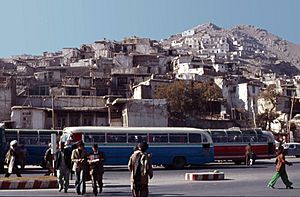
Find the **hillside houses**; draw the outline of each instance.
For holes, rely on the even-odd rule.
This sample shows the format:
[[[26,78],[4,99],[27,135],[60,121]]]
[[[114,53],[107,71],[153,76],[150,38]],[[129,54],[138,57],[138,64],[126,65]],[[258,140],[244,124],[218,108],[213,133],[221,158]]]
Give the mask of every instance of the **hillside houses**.
[[[2,71],[3,84],[1,90],[3,110],[1,114],[1,121],[10,122],[12,127],[23,128],[47,129],[52,128],[62,129],[67,126],[84,125],[125,126],[170,126],[168,119],[168,102],[163,99],[155,99],[156,88],[181,80],[207,82],[213,82],[221,88],[223,96],[217,104],[213,117],[219,120],[226,120],[233,126],[257,126],[257,116],[265,111],[268,105],[265,101],[260,98],[260,93],[268,86],[274,86],[280,95],[275,110],[282,114],[290,114],[291,99],[293,96],[297,100],[294,104],[293,116],[297,113],[300,106],[297,99],[300,95],[299,86],[299,77],[278,76],[273,73],[263,73],[259,79],[254,73],[248,72],[249,75],[242,75],[247,64],[237,59],[242,55],[255,54],[264,50],[263,46],[243,44],[243,40],[204,33],[196,38],[197,30],[187,30],[167,44],[146,38],[130,37],[120,42],[106,40],[96,41],[91,44],[84,44],[77,48],[63,48],[61,52],[50,53],[46,52],[39,56],[20,56],[5,60],[2,64],[11,66]],[[232,54],[236,54],[235,58],[230,58]]]

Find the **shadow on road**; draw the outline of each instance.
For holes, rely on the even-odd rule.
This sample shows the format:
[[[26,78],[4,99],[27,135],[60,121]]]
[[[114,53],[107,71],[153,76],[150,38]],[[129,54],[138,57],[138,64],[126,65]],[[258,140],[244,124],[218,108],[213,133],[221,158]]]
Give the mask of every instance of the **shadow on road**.
[[[108,196],[127,196],[125,197],[131,196],[131,192],[125,192],[118,191],[114,192],[105,192],[102,194],[99,195]]]
[[[109,185],[109,183],[105,183],[104,186],[106,188],[129,188],[132,187],[128,184],[129,185]]]
[[[288,190],[286,191],[291,190],[299,190],[300,188],[295,188],[295,187],[292,189],[286,189],[285,187],[281,187],[279,188],[275,188],[274,190],[278,189],[279,190]]]
[[[183,194],[172,194],[169,193],[165,194],[149,194],[150,197],[171,197],[182,196],[186,196]]]

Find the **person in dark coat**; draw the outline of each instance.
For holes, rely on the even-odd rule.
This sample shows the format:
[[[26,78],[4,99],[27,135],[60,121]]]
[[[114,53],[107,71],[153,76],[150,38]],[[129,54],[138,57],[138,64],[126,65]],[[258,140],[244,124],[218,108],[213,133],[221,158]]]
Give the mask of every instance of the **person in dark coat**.
[[[149,178],[151,179],[153,176],[152,165],[151,156],[145,151],[149,148],[147,143],[139,143],[138,146],[138,150],[134,151],[134,152],[131,156],[128,163],[128,168],[131,173],[131,184],[132,196],[135,197],[147,197],[149,192],[148,186]]]
[[[71,151],[66,147],[65,147],[63,142],[61,142],[59,146],[59,149],[56,154],[56,163],[55,167],[57,171],[57,176],[59,187],[59,192],[61,192],[64,188],[64,192],[67,193],[69,186],[69,178],[72,166],[71,165]]]
[[[269,182],[267,186],[274,189],[275,188],[274,186],[279,178],[280,176],[285,186],[286,184],[286,189],[293,189],[292,185],[293,183],[289,181],[287,173],[285,167],[286,164],[289,165],[289,166],[293,164],[285,160],[285,151],[283,146],[280,146],[278,149],[278,151],[276,161],[276,172],[273,176]]]
[[[93,191],[93,192],[96,197],[98,193],[97,188],[97,183],[99,187],[99,193],[102,193],[103,183],[103,179],[104,169],[103,164],[104,158],[104,154],[102,151],[98,150],[98,145],[96,144],[94,144],[92,148],[93,151],[90,154],[89,160],[88,160],[90,167],[90,173],[92,181]]]
[[[52,155],[51,153],[52,145],[50,142],[48,145],[48,149],[46,151],[44,155],[44,160],[46,165],[47,171],[45,174],[45,176],[50,176],[48,175],[54,174],[54,170],[52,162]]]

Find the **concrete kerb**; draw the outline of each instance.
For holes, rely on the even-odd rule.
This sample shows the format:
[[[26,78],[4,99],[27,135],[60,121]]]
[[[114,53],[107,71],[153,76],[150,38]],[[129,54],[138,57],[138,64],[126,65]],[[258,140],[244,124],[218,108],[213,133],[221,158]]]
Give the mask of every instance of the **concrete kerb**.
[[[225,179],[225,175],[224,172],[220,172],[216,171],[215,172],[211,172],[197,173],[186,173],[185,176],[185,180],[192,181],[198,181],[215,180],[223,180]]]
[[[20,177],[4,178],[0,178],[0,189],[41,189],[54,188],[58,188],[58,185],[56,177],[52,177],[48,176],[50,177]]]

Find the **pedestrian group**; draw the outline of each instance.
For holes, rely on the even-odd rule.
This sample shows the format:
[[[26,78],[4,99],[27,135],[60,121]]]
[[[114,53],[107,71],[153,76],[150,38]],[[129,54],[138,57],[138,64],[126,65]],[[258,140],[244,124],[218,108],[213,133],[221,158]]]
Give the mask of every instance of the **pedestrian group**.
[[[91,154],[85,150],[85,145],[82,141],[78,141],[76,149],[72,150],[72,147],[65,146],[63,142],[59,142],[58,150],[56,154],[55,167],[56,171],[55,173],[52,163],[51,144],[50,142],[49,147],[45,153],[44,159],[48,170],[46,175],[52,174],[57,176],[59,188],[59,192],[63,192],[67,193],[69,188],[69,178],[72,171],[75,172],[76,181],[75,182],[75,190],[78,195],[84,195],[86,192],[86,181],[92,180],[93,193],[96,196],[103,191],[103,178],[104,170],[103,163],[105,159],[104,153],[100,151],[97,144],[93,145]],[[133,153],[130,157],[128,164],[128,168],[131,173],[130,182],[131,180],[131,189],[132,197],[147,197],[149,193],[148,185],[149,179],[153,178],[152,159],[151,155],[146,152],[148,148],[148,144],[144,142],[145,143],[140,143],[134,148]],[[24,156],[25,148],[23,147],[23,151],[17,151],[17,140],[10,141],[10,147],[7,153],[4,161],[8,168],[7,172],[4,177],[8,177],[14,173],[19,177],[21,176],[19,165],[24,167],[25,161],[21,161]],[[285,150],[283,146],[279,146],[277,153],[276,164],[276,171],[267,186],[274,189],[274,187],[278,179],[281,178],[287,189],[293,189],[292,185],[293,183],[289,181],[285,166],[293,164],[285,160]],[[251,166],[256,158],[250,143],[245,148],[246,151],[245,156],[245,162],[247,166]]]

